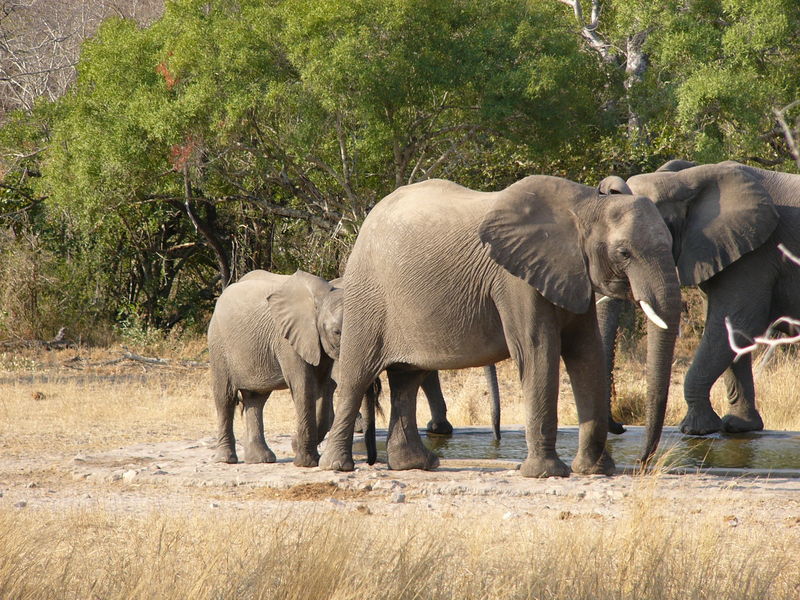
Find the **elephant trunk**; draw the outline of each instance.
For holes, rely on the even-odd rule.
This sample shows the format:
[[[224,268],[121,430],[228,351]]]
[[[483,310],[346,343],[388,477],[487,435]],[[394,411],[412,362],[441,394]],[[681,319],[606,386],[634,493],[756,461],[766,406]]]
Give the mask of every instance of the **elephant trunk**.
[[[674,348],[679,326],[680,308],[680,289],[674,266],[670,256],[659,268],[649,269],[644,278],[630,278],[634,298],[645,310],[648,317],[647,375],[646,426],[646,437],[640,460],[645,463],[652,457],[658,445],[664,423],[670,379]],[[645,284],[636,286],[637,281]]]

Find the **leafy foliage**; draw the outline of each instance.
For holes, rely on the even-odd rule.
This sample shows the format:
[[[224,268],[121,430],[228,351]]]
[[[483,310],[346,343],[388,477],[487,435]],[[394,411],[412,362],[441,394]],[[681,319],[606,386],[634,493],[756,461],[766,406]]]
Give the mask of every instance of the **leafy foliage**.
[[[786,144],[771,111],[797,98],[800,9],[792,0],[671,0],[664,2],[605,0],[591,35],[604,39],[608,52],[599,53],[563,2],[556,0],[291,0],[173,0],[146,26],[123,18],[108,19],[82,47],[75,81],[65,95],[7,115],[0,134],[2,261],[32,266],[30,286],[8,276],[0,284],[11,306],[30,306],[12,299],[26,287],[37,290],[38,306],[21,317],[0,318],[0,329],[12,334],[47,336],[60,318],[84,332],[108,330],[113,322],[140,329],[203,325],[213,298],[228,281],[255,267],[287,273],[299,267],[331,278],[339,274],[361,221],[376,201],[399,185],[432,177],[446,177],[480,189],[496,189],[530,173],[547,172],[592,184],[611,172],[626,176],[678,156],[697,160],[746,159],[790,169]]]

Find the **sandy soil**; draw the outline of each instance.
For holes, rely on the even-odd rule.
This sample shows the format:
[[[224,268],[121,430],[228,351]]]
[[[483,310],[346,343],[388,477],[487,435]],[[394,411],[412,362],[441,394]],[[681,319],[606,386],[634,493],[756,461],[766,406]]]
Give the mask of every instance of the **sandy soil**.
[[[384,463],[368,467],[361,456],[353,473],[343,473],[297,468],[291,462],[290,436],[271,436],[270,445],[278,457],[278,463],[266,465],[228,465],[211,462],[213,438],[134,445],[94,454],[5,457],[0,464],[0,506],[43,512],[98,508],[114,513],[133,514],[157,512],[222,511],[355,511],[367,515],[397,514],[422,509],[446,517],[492,516],[505,520],[525,518],[567,519],[572,518],[617,519],[636,508],[637,497],[663,503],[667,511],[692,515],[713,509],[723,525],[800,527],[800,478],[729,478],[703,474],[642,476],[625,475],[536,480],[521,478],[514,462],[445,460],[437,471],[389,471]]]

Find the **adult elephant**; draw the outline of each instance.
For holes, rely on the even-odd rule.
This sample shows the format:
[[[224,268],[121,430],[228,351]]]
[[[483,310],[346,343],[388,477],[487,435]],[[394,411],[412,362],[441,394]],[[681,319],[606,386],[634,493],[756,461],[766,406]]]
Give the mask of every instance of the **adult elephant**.
[[[447,417],[447,407],[442,390],[438,371],[433,371],[427,375],[420,385],[428,403],[431,417],[426,426],[427,432],[439,435],[452,435],[453,427]],[[500,423],[500,408],[499,387],[496,370],[496,366],[492,364],[484,367],[484,372],[491,400],[491,417],[493,436],[496,441],[501,440]],[[344,278],[336,278],[329,283],[338,288],[344,288]],[[357,426],[361,431],[365,430],[366,426],[362,420]]]
[[[266,443],[263,426],[263,408],[272,391],[289,388],[295,405],[297,425],[294,441],[295,452],[294,465],[306,467],[316,466],[319,458],[317,447],[332,422],[334,385],[331,376],[334,359],[338,356],[341,332],[343,290],[323,279],[302,271],[289,276],[256,269],[225,289],[217,301],[208,329],[208,340],[213,392],[218,418],[218,435],[215,459],[220,462],[238,463],[233,427],[234,411],[240,393],[245,421],[244,460],[249,463],[275,462],[276,457]],[[374,405],[367,404],[365,433],[370,463],[375,461]],[[365,391],[367,402],[375,402],[375,392],[370,385]]]
[[[429,371],[488,365],[512,356],[517,363],[527,404],[526,431],[528,454],[520,469],[524,476],[566,476],[571,471],[556,454],[559,355],[563,358],[571,380],[580,423],[579,447],[571,468],[578,473],[614,473],[614,462],[605,450],[608,425],[604,362],[592,291],[615,297],[633,297],[649,308],[660,334],[651,336],[651,343],[659,346],[649,370],[650,412],[645,457],[656,448],[663,421],[680,301],[668,232],[652,202],[630,196],[601,196],[596,189],[556,177],[530,176],[497,193],[476,192],[444,180],[432,180],[400,188],[378,203],[365,220],[347,264],[338,411],[319,465],[324,469],[353,470],[352,437],[361,394],[380,372],[387,369],[391,395],[391,412],[387,444],[389,465],[391,469],[436,468],[439,459],[423,446],[416,426],[416,393]]]
[[[800,273],[796,265],[785,259],[777,245],[782,244],[793,253],[800,252],[800,176],[755,168],[731,161],[700,166],[687,161],[670,161],[655,172],[633,176],[626,183],[634,193],[652,199],[673,236],[673,255],[682,285],[699,287],[707,296],[707,311],[704,332],[684,381],[684,392],[688,410],[679,427],[684,434],[702,435],[718,431],[739,432],[763,429],[763,421],[756,408],[751,358],[748,354],[734,363],[725,321],[728,317],[733,328],[751,337],[763,332],[771,321],[781,316],[800,317]],[[601,310],[601,327],[607,331],[606,346],[611,351],[621,305],[612,301]],[[710,389],[723,372],[728,401],[728,412],[721,419],[710,406]]]

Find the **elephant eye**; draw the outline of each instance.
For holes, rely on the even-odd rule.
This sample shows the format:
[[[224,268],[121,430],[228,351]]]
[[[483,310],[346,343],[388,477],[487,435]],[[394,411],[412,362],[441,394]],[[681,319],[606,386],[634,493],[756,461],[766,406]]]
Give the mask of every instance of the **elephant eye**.
[[[627,260],[631,258],[631,252],[627,248],[621,247],[622,248],[618,248],[617,252],[619,257],[624,260]]]

